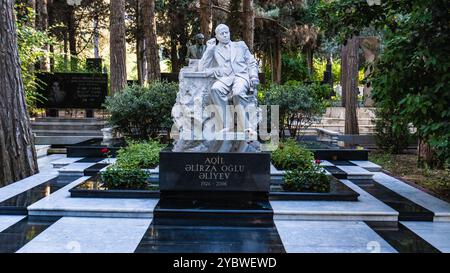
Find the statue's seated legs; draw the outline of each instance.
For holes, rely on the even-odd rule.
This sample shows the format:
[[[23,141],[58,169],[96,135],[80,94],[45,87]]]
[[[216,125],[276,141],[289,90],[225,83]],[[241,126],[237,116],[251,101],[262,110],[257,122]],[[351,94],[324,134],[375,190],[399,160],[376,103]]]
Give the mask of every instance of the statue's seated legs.
[[[220,81],[216,81],[211,88],[211,99],[214,106],[215,114],[219,121],[224,121],[223,130],[229,132],[234,132],[234,122],[233,118],[236,111],[237,117],[236,121],[237,125],[237,132],[243,132],[249,128],[249,124],[248,117],[246,113],[247,107],[252,101],[250,97],[247,93],[249,86],[247,81],[239,77],[235,77],[232,85],[228,86]],[[230,105],[230,100],[233,103]]]

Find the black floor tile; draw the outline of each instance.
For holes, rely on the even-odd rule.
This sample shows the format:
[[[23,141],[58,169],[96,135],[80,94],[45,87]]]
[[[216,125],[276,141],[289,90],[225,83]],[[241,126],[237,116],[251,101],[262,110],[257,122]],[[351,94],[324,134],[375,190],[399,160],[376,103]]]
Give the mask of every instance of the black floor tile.
[[[240,201],[206,200],[166,199],[162,198],[155,209],[153,221],[143,237],[135,252],[143,253],[172,252],[225,253],[229,252],[234,253],[279,253],[285,251],[273,220],[273,211],[268,200]]]
[[[98,163],[84,170],[84,175],[87,176],[93,176],[99,172],[100,172],[100,170],[106,167],[111,164],[105,163]]]
[[[440,253],[440,251],[416,234],[400,223],[398,222],[369,222],[364,222],[400,253]]]
[[[428,210],[382,185],[373,180],[349,180],[373,196],[389,206],[399,212],[399,221],[433,221],[434,213]]]
[[[55,218],[52,220],[46,219],[48,220],[30,220],[29,218],[25,218],[0,233],[0,253],[14,253],[37,236],[38,235],[58,220],[60,218]]]
[[[106,159],[103,157],[104,158],[90,157],[86,157],[82,159],[81,159],[75,162],[78,163],[95,163],[99,162]]]
[[[335,178],[340,179],[347,179],[347,173],[335,166],[324,166],[325,169],[332,174]]]
[[[349,162],[351,161],[341,160],[328,160],[328,161],[336,166],[357,166],[356,164]]]
[[[64,176],[59,176],[55,178],[43,183],[36,186],[28,190],[10,198],[0,203],[0,214],[27,215],[27,207],[43,198],[60,189],[70,183],[79,178],[80,177]]]
[[[285,251],[280,238],[274,225],[271,227],[229,227],[207,226],[199,227],[159,225],[152,223],[135,251],[138,253],[177,252],[220,253],[230,252],[235,253],[281,253]]]

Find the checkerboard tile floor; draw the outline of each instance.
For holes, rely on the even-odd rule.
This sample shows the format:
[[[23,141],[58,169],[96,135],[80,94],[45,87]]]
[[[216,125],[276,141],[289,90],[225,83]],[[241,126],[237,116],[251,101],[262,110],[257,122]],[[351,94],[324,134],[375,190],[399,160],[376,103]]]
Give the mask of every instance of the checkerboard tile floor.
[[[93,175],[115,162],[115,158],[67,158],[61,155],[53,155],[39,159],[41,173],[10,185],[0,188],[0,252],[188,252],[311,252],[315,253],[380,252],[388,253],[397,252],[450,252],[450,204],[436,198],[397,179],[382,171],[380,167],[370,161],[321,161],[321,165],[331,174],[342,180],[352,184],[369,196],[378,200],[398,213],[399,222],[331,221],[281,219],[275,220],[267,226],[259,227],[237,226],[214,226],[192,227],[188,222],[171,227],[156,223],[152,217],[141,218],[75,217],[56,217],[52,219],[41,219],[28,217],[26,208],[43,199],[54,195],[81,177]],[[280,171],[272,168],[273,175],[279,175]]]

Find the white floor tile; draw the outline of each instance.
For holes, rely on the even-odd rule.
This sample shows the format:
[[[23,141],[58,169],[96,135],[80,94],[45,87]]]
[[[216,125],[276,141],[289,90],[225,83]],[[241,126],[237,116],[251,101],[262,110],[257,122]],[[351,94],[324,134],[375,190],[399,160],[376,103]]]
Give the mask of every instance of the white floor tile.
[[[365,223],[357,221],[282,221],[276,220],[275,224],[287,253],[382,253],[394,253],[397,251],[392,247],[370,228]]]
[[[18,222],[26,217],[27,216],[20,216],[4,215],[0,215],[0,232],[1,232]]]
[[[20,253],[39,253],[43,252],[50,253],[132,253],[140,242],[152,219],[112,218],[94,218],[72,217],[63,217],[44,231],[18,251]]]
[[[438,222],[409,222],[406,221],[401,223],[428,242],[442,252],[446,253],[450,253],[450,223]]]

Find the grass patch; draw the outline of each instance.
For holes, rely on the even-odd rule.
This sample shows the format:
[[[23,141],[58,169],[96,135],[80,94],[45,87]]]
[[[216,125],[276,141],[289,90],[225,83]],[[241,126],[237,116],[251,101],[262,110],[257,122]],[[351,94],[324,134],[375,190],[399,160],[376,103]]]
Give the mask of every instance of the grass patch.
[[[450,170],[440,169],[420,168],[417,163],[417,155],[403,154],[397,155],[385,153],[370,153],[369,160],[377,164],[394,175],[427,189],[445,200],[450,202]]]

